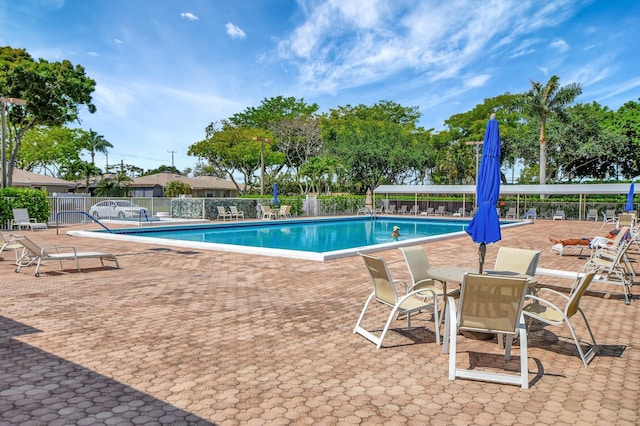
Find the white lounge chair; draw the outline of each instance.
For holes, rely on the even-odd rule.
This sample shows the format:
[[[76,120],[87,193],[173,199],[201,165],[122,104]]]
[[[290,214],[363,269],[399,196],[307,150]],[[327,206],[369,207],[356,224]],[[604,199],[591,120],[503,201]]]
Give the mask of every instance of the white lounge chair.
[[[17,226],[20,231],[23,227],[31,229],[33,231],[39,229],[47,229],[47,224],[42,222],[37,222],[35,218],[30,218],[27,208],[14,208],[13,211],[13,218],[11,222],[11,229]]]
[[[100,259],[101,265],[104,266],[104,260],[108,260],[114,262],[116,268],[120,268],[119,263],[115,255],[101,252],[79,252],[72,246],[40,246],[24,235],[16,235],[12,234],[13,241],[24,247],[23,255],[17,261],[17,267],[15,272],[20,272],[21,268],[36,263],[35,277],[40,277],[39,271],[42,261],[51,260],[60,261],[60,269],[63,269],[62,264],[62,260],[75,260],[78,271],[81,272],[79,259],[95,258]]]
[[[276,219],[278,218],[279,210],[272,210],[270,206],[266,205],[260,205],[262,212],[262,219]]]
[[[20,256],[18,255],[18,251],[23,249],[22,245],[17,243],[12,239],[14,238],[7,239],[4,235],[4,234],[0,232],[0,242],[2,242],[2,246],[0,248],[0,253],[1,255],[3,251],[8,250],[12,250],[15,252],[16,262],[17,263]]]

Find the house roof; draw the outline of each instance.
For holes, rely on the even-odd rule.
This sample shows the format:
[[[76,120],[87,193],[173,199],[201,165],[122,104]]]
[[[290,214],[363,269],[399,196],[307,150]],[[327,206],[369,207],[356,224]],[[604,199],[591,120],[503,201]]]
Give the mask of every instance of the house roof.
[[[157,174],[142,176],[134,179],[132,185],[135,187],[151,187],[158,185],[165,187],[168,182],[173,181],[180,181],[189,184],[192,189],[213,189],[238,190],[232,181],[212,176],[199,176],[194,178],[183,176],[168,172],[162,172]]]
[[[75,188],[77,183],[49,176],[43,175],[20,169],[14,168],[12,178],[12,186],[27,187],[54,186],[63,186],[71,188]]]

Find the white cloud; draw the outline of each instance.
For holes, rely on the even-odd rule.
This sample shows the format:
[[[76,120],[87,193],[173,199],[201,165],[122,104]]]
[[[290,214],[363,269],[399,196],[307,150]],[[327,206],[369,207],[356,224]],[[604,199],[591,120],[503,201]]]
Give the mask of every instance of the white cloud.
[[[226,31],[226,33],[232,38],[237,38],[242,39],[246,37],[246,33],[239,27],[235,25],[230,22],[229,22],[225,25]]]
[[[181,17],[191,21],[196,21],[200,19],[195,15],[190,12],[182,12],[180,15]]]
[[[114,41],[116,44],[121,44],[124,42],[120,40],[121,39],[115,38]]]
[[[558,39],[550,43],[551,47],[559,50],[562,52],[566,51],[569,49],[569,45],[563,40],[562,39]]]
[[[539,39],[521,40],[539,29],[558,24],[574,13],[571,0],[559,0],[553,4],[542,7],[536,2],[522,2],[518,0],[486,0],[481,8],[473,0],[452,0],[445,2],[430,0],[415,3],[404,0],[387,1],[377,0],[373,6],[367,0],[330,0],[323,2],[298,0],[306,18],[290,34],[278,42],[277,51],[280,60],[289,61],[299,69],[299,84],[309,91],[333,93],[341,89],[369,84],[406,70],[419,71],[428,77],[427,82],[456,78],[478,59],[492,55],[501,55],[511,59],[535,52]],[[570,46],[562,40],[556,40],[552,47],[566,51]],[[472,79],[471,84],[485,84],[479,79]],[[473,69],[478,74],[483,70]]]
[[[88,55],[93,57],[97,57],[100,56],[97,52],[93,51],[89,51],[91,52],[88,52]]]

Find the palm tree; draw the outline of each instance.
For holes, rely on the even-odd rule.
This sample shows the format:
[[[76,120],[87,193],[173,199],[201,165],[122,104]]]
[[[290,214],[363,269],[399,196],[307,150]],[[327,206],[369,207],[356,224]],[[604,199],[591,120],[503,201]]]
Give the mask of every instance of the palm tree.
[[[99,183],[96,189],[96,195],[101,196],[128,196],[131,188],[130,184],[133,180],[120,170],[112,177],[104,179]]]
[[[539,176],[540,184],[546,184],[547,143],[545,133],[545,129],[547,121],[555,117],[562,119],[566,119],[566,109],[582,92],[582,86],[578,83],[572,83],[560,88],[558,76],[553,75],[545,85],[541,83],[530,80],[531,84],[531,90],[522,97],[521,108],[524,113],[540,121],[540,167]]]
[[[108,152],[108,148],[113,148],[113,146],[110,142],[105,139],[103,135],[100,135],[96,132],[91,129],[86,133],[83,141],[84,143],[84,148],[88,150],[91,156],[91,163],[95,166],[95,152],[101,153],[106,155]]]

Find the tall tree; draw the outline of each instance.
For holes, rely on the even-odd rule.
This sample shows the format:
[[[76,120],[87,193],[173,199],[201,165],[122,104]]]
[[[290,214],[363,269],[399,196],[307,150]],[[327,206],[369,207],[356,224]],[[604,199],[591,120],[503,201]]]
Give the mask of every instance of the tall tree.
[[[95,154],[97,153],[108,154],[108,148],[113,148],[113,145],[101,135],[91,129],[85,133],[82,139],[83,144],[83,148],[90,152],[91,160],[91,164],[95,165]]]
[[[529,92],[522,96],[520,105],[522,112],[528,115],[539,122],[540,130],[539,136],[540,168],[540,175],[539,180],[540,184],[546,184],[547,146],[547,140],[545,130],[548,121],[555,118],[563,120],[566,118],[566,108],[583,92],[580,83],[572,83],[561,87],[559,83],[560,78],[554,74],[545,85],[544,84],[530,80],[531,88]]]
[[[43,59],[36,61],[23,49],[15,49],[7,46],[0,48],[0,93],[5,97],[19,98],[26,101],[26,106],[13,106],[7,115],[8,141],[10,156],[7,166],[7,181],[10,186],[14,167],[18,156],[22,139],[27,131],[37,125],[58,126],[77,120],[80,108],[85,105],[91,114],[97,110],[92,101],[91,95],[95,89],[96,82],[85,75],[85,69],[79,65],[73,65],[68,59],[61,62],[49,62]]]

